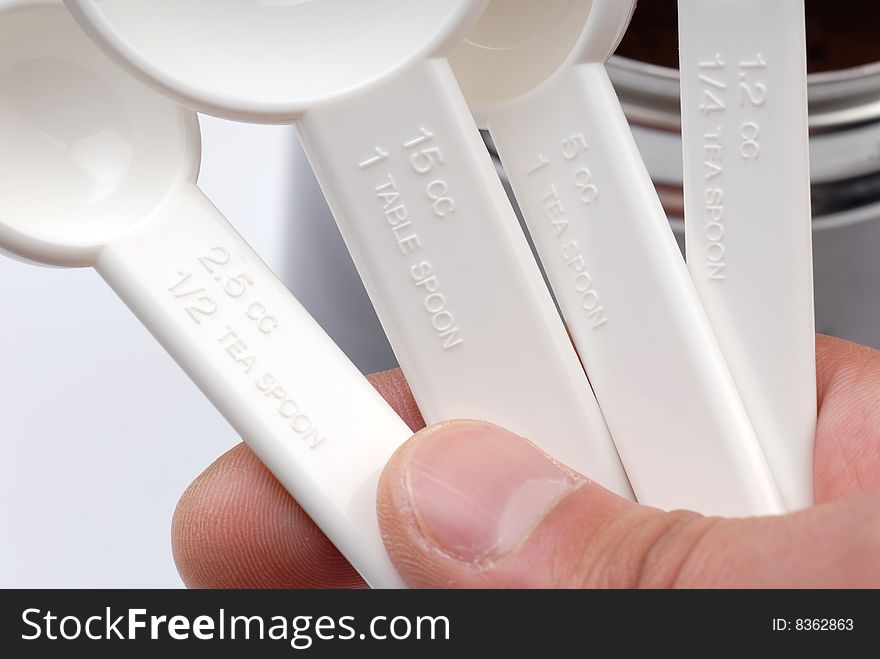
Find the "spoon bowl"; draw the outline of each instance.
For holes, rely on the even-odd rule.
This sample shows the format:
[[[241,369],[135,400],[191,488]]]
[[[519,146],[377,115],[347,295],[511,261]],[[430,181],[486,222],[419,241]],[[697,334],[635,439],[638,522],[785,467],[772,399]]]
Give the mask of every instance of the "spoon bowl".
[[[0,26],[0,141],[4,148],[0,152],[0,247],[19,257],[51,265],[92,266],[100,248],[139,228],[175,190],[197,177],[200,143],[196,116],[175,106],[142,87],[93,47],[66,13],[47,3],[8,10]]]
[[[479,123],[485,124],[485,117],[494,105],[517,97],[540,85],[564,65],[589,62],[603,62],[611,56],[625,33],[635,9],[635,0],[496,0],[492,0],[465,38],[454,48],[449,57],[464,93]]]
[[[416,60],[442,52],[462,37],[462,33],[479,11],[481,3],[470,0],[296,0],[69,0],[66,4],[94,39],[146,80],[187,105],[211,114],[264,123],[290,123],[314,106],[386,78]]]

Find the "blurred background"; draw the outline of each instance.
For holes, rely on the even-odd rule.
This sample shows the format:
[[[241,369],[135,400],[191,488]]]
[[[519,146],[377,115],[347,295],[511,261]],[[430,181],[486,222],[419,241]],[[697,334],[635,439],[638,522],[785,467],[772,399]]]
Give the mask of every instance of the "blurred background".
[[[0,299],[4,321],[0,327],[0,416],[4,423],[0,469],[0,587],[180,587],[170,550],[170,521],[178,497],[192,479],[215,458],[240,440],[93,270],[52,270],[0,258]],[[847,3],[807,0],[809,42],[817,327],[819,331],[880,347],[880,68],[880,3]],[[396,366],[394,359],[292,128],[244,125],[203,117],[203,164],[200,185],[364,373]],[[633,26],[609,67],[677,236],[682,236],[681,145],[679,127],[675,0],[640,0]]]

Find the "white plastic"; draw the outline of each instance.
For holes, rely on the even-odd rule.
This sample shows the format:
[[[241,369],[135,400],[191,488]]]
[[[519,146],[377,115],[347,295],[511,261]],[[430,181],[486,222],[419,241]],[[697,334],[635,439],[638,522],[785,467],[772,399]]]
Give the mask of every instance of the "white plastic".
[[[196,115],[175,106],[128,77],[88,41],[59,2],[0,2],[0,241],[0,247],[18,257],[51,265],[94,266],[171,354],[361,574],[374,586],[397,587],[404,585],[386,556],[376,520],[375,501],[379,473],[394,450],[411,434],[406,426],[195,186],[200,148]]]
[[[687,508],[711,514],[744,515],[779,513],[782,509],[780,499],[744,409],[605,70],[604,64],[627,27],[635,3],[617,0],[530,2],[495,1],[449,58],[479,121],[488,126],[639,501],[664,508]]]
[[[330,0],[310,3],[267,3],[254,0],[149,0],[67,0],[68,5],[90,34],[139,76],[196,109],[251,121],[297,121],[301,136],[344,237],[426,421],[454,418],[485,418],[531,438],[551,454],[624,496],[633,495],[588,381],[572,347],[447,62],[442,57],[474,21],[485,3],[474,0]]]
[[[686,237],[689,267],[788,509],[804,508],[812,503],[812,462],[816,420],[816,389],[805,31],[803,0],[680,0],[682,99],[685,173],[684,180]]]

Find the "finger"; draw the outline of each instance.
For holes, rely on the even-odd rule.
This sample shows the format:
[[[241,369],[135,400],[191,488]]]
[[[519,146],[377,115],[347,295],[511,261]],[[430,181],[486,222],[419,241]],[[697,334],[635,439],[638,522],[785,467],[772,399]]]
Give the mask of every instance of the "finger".
[[[172,523],[172,542],[174,557],[182,578],[189,587],[210,588],[256,588],[363,587],[364,583],[336,549],[249,449],[243,443],[223,455],[192,483],[180,500]],[[420,428],[425,425],[400,370],[382,372],[370,378],[376,388],[411,427]]]
[[[815,447],[814,474],[816,500],[821,502],[880,487],[880,389],[880,351],[830,337],[819,336],[817,340],[817,373],[819,412]]]
[[[394,455],[379,484],[380,521],[387,548],[401,575],[415,587],[751,587],[880,585],[880,497],[874,495],[826,505],[788,517],[733,520],[710,519],[686,512],[667,513],[628,502],[554,462],[526,440],[488,423],[452,422],[422,430]]]
[[[369,375],[368,379],[394,410],[414,432],[425,427],[425,422],[414,399],[410,388],[400,369],[392,369]]]
[[[239,444],[218,459],[190,485],[179,501],[172,523],[172,548],[179,573],[187,586],[197,588],[296,588],[363,587],[364,583],[329,541],[245,444]]]

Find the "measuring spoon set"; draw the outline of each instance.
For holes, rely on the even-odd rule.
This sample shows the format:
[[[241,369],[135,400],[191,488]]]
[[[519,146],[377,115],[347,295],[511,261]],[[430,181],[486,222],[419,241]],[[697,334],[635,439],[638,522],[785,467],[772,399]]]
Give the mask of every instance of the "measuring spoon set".
[[[628,0],[64,0],[0,0],[0,249],[17,258],[53,266],[95,267],[367,581],[378,588],[403,586],[384,551],[375,516],[375,491],[381,468],[411,432],[196,186],[200,149],[197,111],[248,122],[296,124],[319,181],[425,420],[484,419],[507,427],[621,496],[663,508],[687,508],[710,514],[763,516],[809,505],[815,400],[803,16],[803,0],[680,0],[689,265],[681,257],[604,66],[625,32],[636,3]],[[550,293],[477,129],[489,129],[555,298]]]

